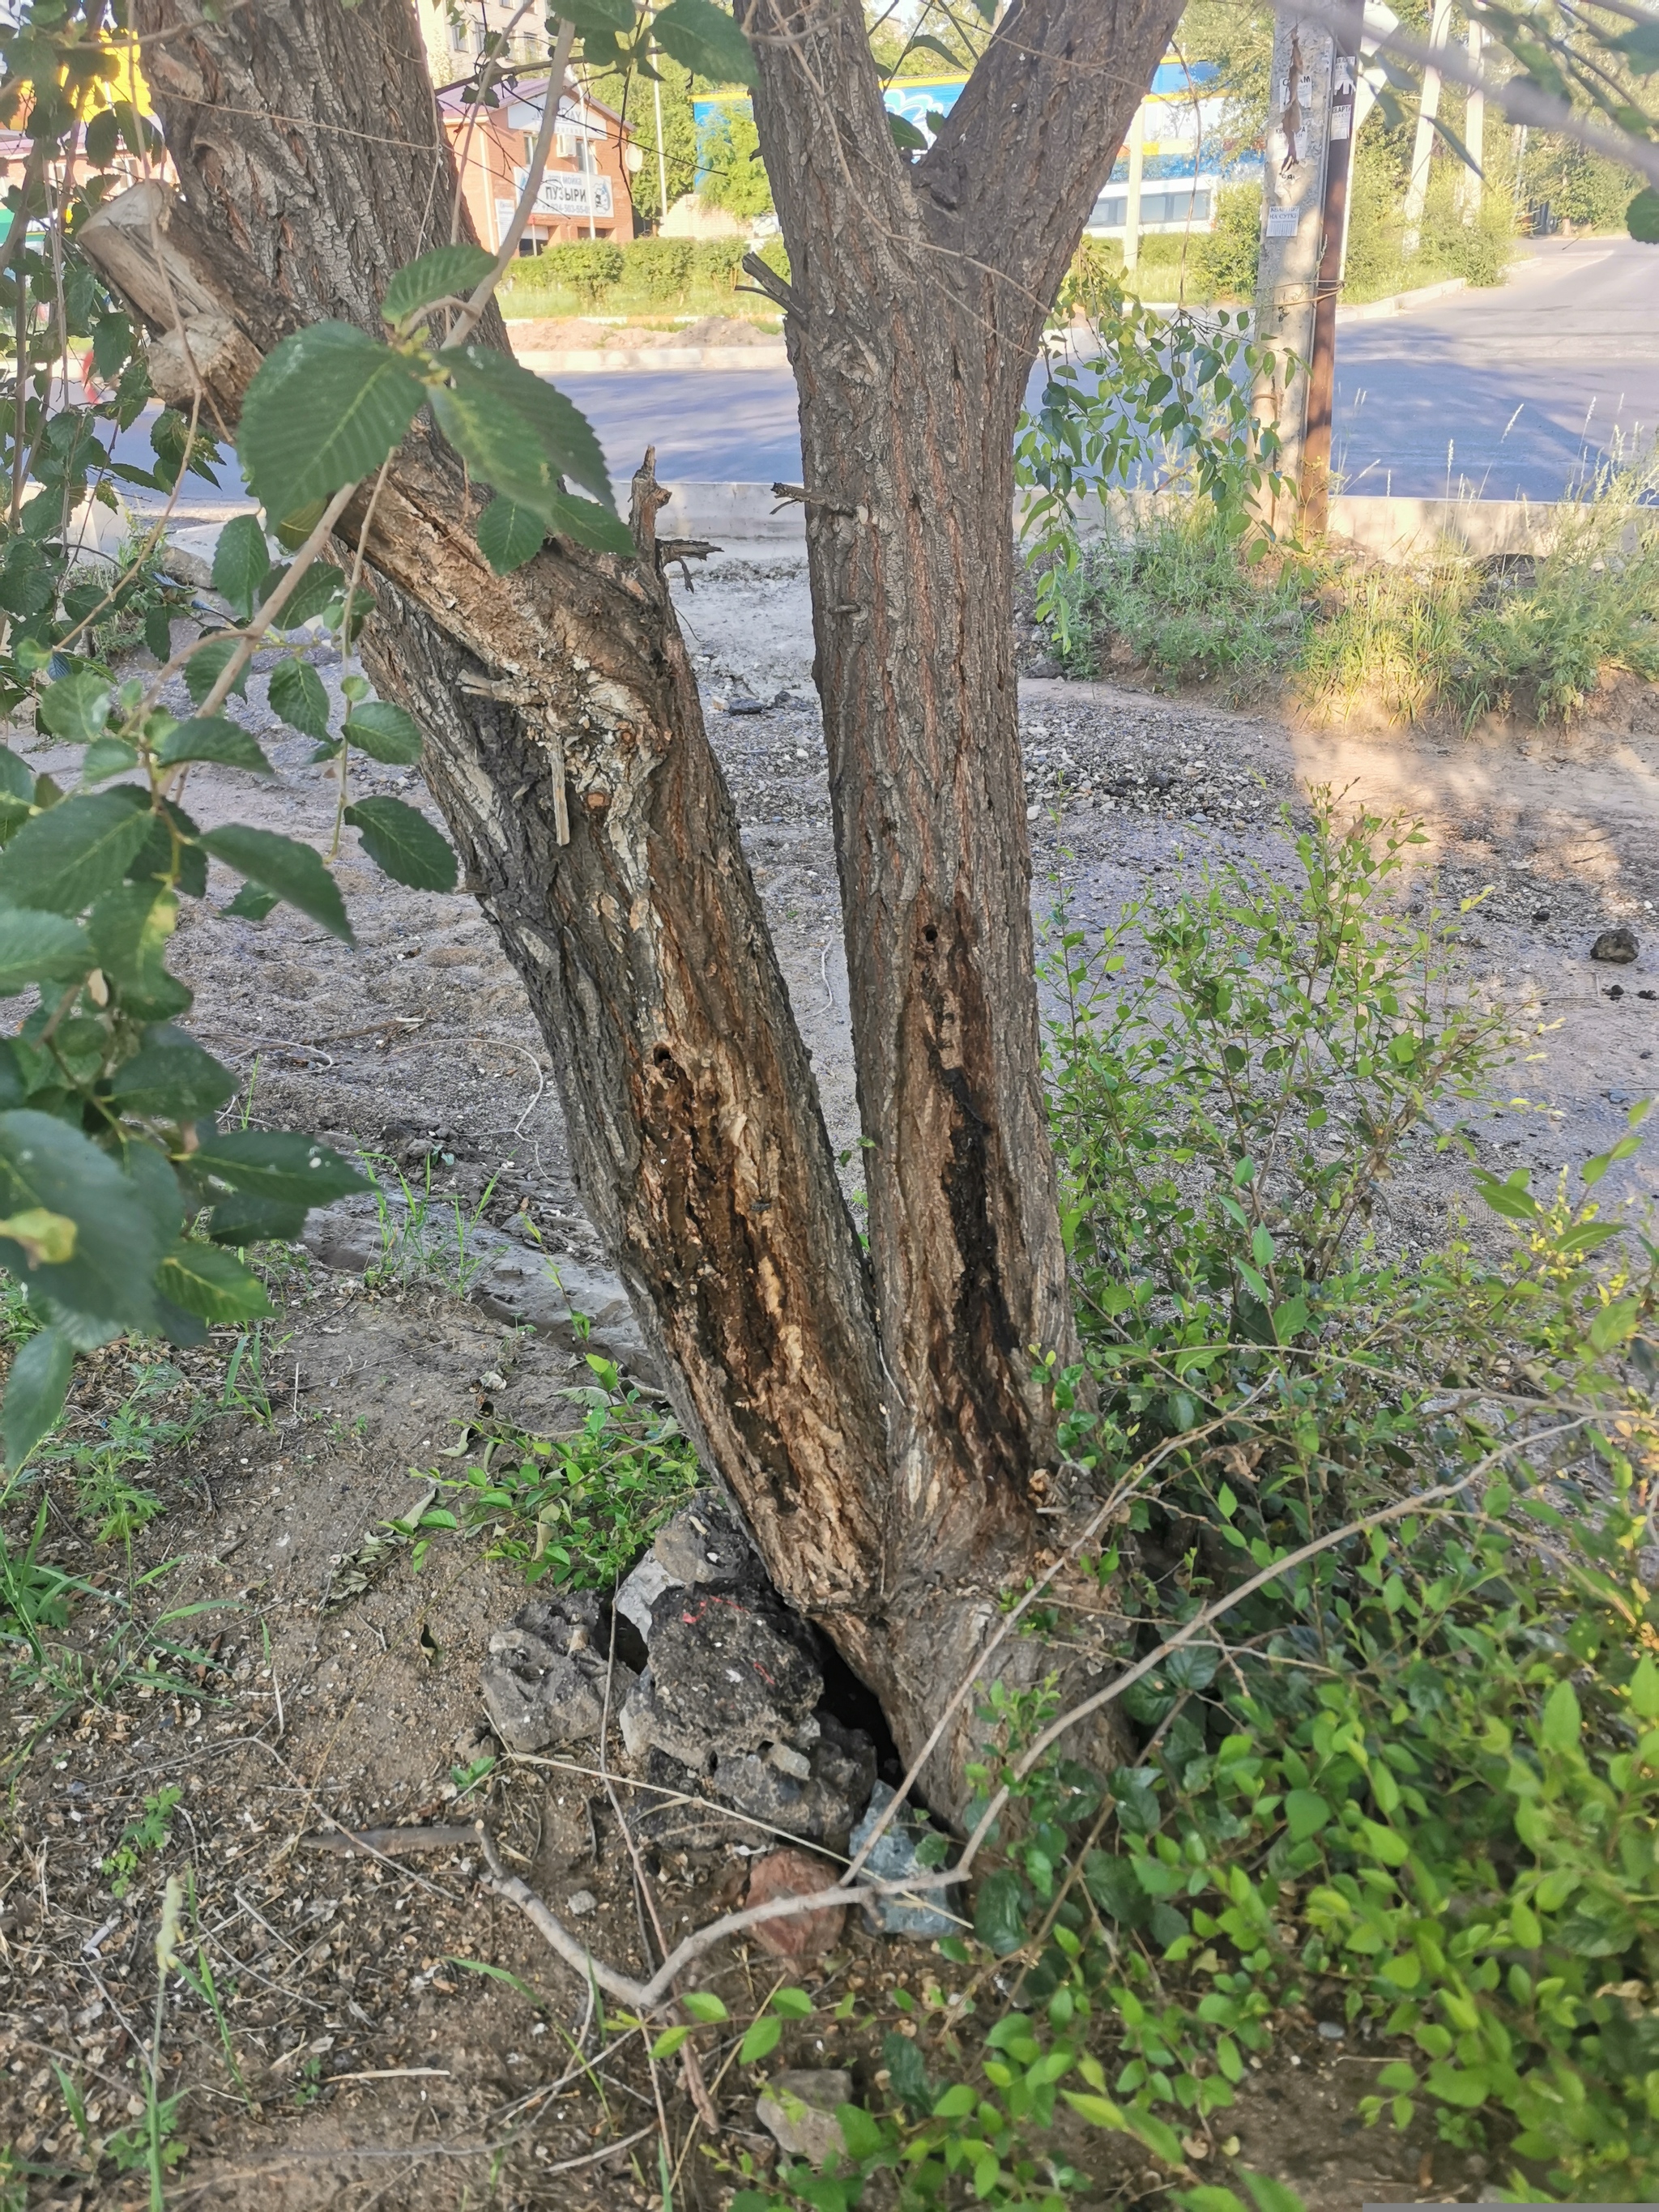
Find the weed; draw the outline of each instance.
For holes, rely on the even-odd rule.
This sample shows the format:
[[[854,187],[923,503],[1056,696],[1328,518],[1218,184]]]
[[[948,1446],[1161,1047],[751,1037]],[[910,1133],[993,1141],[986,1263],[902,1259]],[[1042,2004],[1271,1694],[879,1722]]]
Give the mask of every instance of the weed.
[[[15,1555],[0,1534],[0,1643],[25,1646],[34,1668],[45,1667],[47,1655],[41,1632],[47,1629],[63,1631],[68,1627],[70,1599],[88,1590],[87,1583],[40,1559],[39,1550],[46,1523],[48,1500],[41,1498],[26,1547]],[[9,1485],[0,1505],[9,1501],[13,1485]]]
[[[491,1437],[480,1458],[458,1476],[435,1476],[452,1504],[428,1507],[418,1518],[421,1531],[464,1528],[488,1530],[488,1556],[522,1560],[530,1583],[549,1576],[560,1583],[609,1589],[645,1548],[657,1526],[694,1491],[698,1475],[695,1450],[672,1418],[623,1381],[614,1364],[589,1353],[596,1382],[562,1394],[587,1410],[579,1429],[551,1440],[504,1428]],[[429,1537],[416,1545],[417,1565]]]
[[[415,1185],[396,1164],[383,1156],[363,1155],[362,1164],[374,1194],[381,1248],[380,1258],[365,1271],[364,1281],[371,1286],[411,1279],[434,1279],[463,1296],[488,1258],[478,1248],[475,1235],[499,1178],[493,1176],[469,1211],[459,1197],[436,1195],[432,1189],[432,1159],[428,1155]]]
[[[276,1351],[288,1341],[287,1334],[268,1343],[264,1323],[258,1322],[239,1332],[228,1360],[216,1413],[241,1415],[270,1431],[276,1428],[276,1420],[264,1372],[267,1351]]]
[[[73,1479],[78,1512],[97,1524],[97,1539],[100,1543],[125,1542],[163,1510],[160,1497],[132,1480],[133,1470],[149,1468],[160,1451],[176,1447],[197,1430],[202,1416],[197,1409],[181,1419],[157,1412],[157,1401],[167,1399],[185,1380],[179,1370],[167,1362],[135,1363],[129,1393],[103,1423],[103,1434],[94,1442],[49,1442],[36,1450],[35,1463],[43,1468],[66,1468]]]
[[[145,1797],[141,1817],[127,1825],[112,1855],[102,1863],[102,1870],[112,1877],[112,1890],[118,1899],[125,1898],[136,1878],[146,1856],[164,1849],[171,1838],[173,1813],[183,1793],[177,1785],[164,1785],[160,1790]]]
[[[1066,620],[1054,623],[1054,641],[1068,673],[1090,678],[1127,666],[1145,668],[1162,684],[1214,682],[1219,694],[1235,703],[1255,697],[1282,681],[1297,665],[1310,626],[1310,570],[1302,562],[1283,559],[1252,566],[1240,560],[1236,533],[1203,504],[1157,510],[1134,526],[1109,526],[1108,534],[1084,548],[1077,568],[1066,580]]]

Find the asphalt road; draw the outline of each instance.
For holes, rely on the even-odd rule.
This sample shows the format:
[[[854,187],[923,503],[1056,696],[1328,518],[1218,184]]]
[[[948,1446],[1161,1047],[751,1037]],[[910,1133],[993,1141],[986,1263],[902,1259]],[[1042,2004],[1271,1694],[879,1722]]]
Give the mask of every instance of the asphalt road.
[[[1340,326],[1334,457],[1346,489],[1363,492],[1557,499],[1601,460],[1620,433],[1638,443],[1659,430],[1659,250],[1626,240],[1543,242],[1498,290],[1467,292],[1384,321]],[[623,485],[653,441],[661,480],[799,481],[801,465],[793,380],[786,367],[741,371],[566,375],[558,381],[595,425],[618,483]],[[232,459],[216,494],[191,483],[185,503],[204,516],[246,499]],[[142,424],[120,442],[123,453],[148,460]]]
[[[1625,238],[1542,242],[1500,289],[1467,292],[1387,321],[1340,325],[1334,452],[1346,490],[1365,492],[1555,500],[1614,447],[1617,432],[1639,446],[1659,432],[1659,250]]]

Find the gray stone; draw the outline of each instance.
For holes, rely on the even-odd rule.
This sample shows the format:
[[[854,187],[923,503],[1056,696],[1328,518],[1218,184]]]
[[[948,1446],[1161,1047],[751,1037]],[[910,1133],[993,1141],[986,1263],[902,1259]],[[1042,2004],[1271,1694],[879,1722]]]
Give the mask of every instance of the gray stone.
[[[603,1724],[607,1669],[605,1656],[593,1644],[599,1617],[597,1601],[587,1592],[531,1599],[511,1622],[492,1632],[480,1679],[492,1726],[507,1748],[524,1753],[594,1735]],[[623,1702],[635,1684],[632,1670],[617,1662],[610,1689],[614,1707]]]
[[[1345,2039],[1346,2030],[1341,2023],[1330,2021],[1322,2021],[1317,2023],[1317,2034],[1322,2039],[1332,2042],[1340,2042]]]
[[[836,2113],[840,2106],[854,2101],[850,2073],[835,2069],[785,2070],[774,2076],[756,2102],[757,2120],[773,2136],[785,2154],[822,2167],[830,2157],[846,2154],[847,2144]]]
[[[584,1917],[596,1911],[598,1901],[593,1893],[586,1889],[580,1889],[572,1893],[567,1900],[566,1910],[572,1917]]]
[[[1620,924],[1601,932],[1594,941],[1589,956],[1593,961],[1615,964],[1629,964],[1638,958],[1639,951],[1638,943],[1632,930],[1626,925]]]
[[[465,1279],[465,1295],[495,1318],[528,1326],[580,1349],[598,1352],[657,1388],[660,1381],[619,1274],[565,1255],[528,1251],[519,1241],[480,1222],[466,1226],[462,1253],[453,1214],[434,1206],[415,1231],[402,1193],[355,1194],[310,1213],[300,1241],[324,1266],[360,1275],[374,1266],[423,1267]]]
[[[865,1921],[872,1932],[899,1935],[921,1941],[933,1941],[957,1931],[957,1923],[939,1907],[954,1898],[954,1890],[915,1892],[913,1902],[898,1893],[864,1901]],[[921,1871],[917,1862],[917,1844],[930,1830],[900,1814],[882,1831],[863,1869],[875,1879],[902,1881]],[[896,1794],[886,1784],[877,1781],[865,1812],[852,1832],[848,1851],[854,1856],[861,1850]]]

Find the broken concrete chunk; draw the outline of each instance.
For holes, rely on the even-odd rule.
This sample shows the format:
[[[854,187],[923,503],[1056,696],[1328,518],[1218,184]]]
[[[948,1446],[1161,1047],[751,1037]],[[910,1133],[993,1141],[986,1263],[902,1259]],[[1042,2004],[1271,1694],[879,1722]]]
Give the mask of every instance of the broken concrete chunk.
[[[683,1578],[672,1575],[653,1553],[647,1553],[619,1587],[613,1601],[615,1609],[632,1624],[647,1642],[652,1631],[652,1606],[667,1588],[680,1586]]]
[[[758,1577],[760,1571],[756,1556],[727,1506],[719,1498],[702,1492],[659,1530],[653,1546],[653,1556],[671,1579],[686,1586],[730,1585]]]
[[[599,1618],[598,1601],[588,1593],[562,1593],[531,1600],[509,1623],[492,1633],[481,1678],[483,1696],[494,1729],[509,1750],[531,1753],[598,1734],[604,1722],[607,1661],[594,1642]],[[631,1669],[617,1662],[611,1686],[613,1707],[625,1700],[636,1680]]]
[[[650,1642],[653,1705],[662,1726],[653,1740],[682,1759],[668,1735],[732,1751],[761,1750],[775,1742],[799,1743],[801,1730],[823,1692],[823,1676],[810,1652],[810,1632],[755,1593],[684,1589],[665,1592],[654,1603]]]
[[[864,1917],[872,1932],[899,1935],[922,1941],[933,1941],[956,1931],[958,1923],[939,1907],[954,1899],[955,1890],[918,1890],[911,1899],[900,1893],[864,1901]],[[885,1827],[865,1863],[864,1871],[878,1880],[903,1881],[921,1871],[917,1860],[917,1845],[928,1829],[902,1813]],[[877,1781],[864,1814],[850,1834],[849,1856],[857,1856],[896,1795],[890,1787]]]
[[[785,2070],[774,2076],[757,2101],[757,2120],[773,2136],[784,2153],[821,2166],[832,2156],[845,2155],[847,2144],[836,2113],[841,2106],[853,2101],[851,2075],[844,2071],[828,2069]]]
[[[720,1796],[766,1826],[842,1850],[858,1809],[866,1801],[876,1775],[874,1745],[863,1732],[846,1728],[826,1714],[807,1759],[808,1775],[798,1778],[793,1771],[780,1771],[777,1744],[764,1757],[750,1753],[718,1755],[710,1775],[710,1786]]]

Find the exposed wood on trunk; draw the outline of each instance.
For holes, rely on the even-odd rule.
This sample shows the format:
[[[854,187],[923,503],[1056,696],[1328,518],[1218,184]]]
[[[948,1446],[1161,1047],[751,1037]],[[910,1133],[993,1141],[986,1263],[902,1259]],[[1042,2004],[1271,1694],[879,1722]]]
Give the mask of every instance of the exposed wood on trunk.
[[[847,0],[765,48],[760,109],[794,266],[788,332],[801,390],[809,541],[872,1198],[872,1263],[860,1250],[653,543],[653,485],[635,487],[636,562],[554,544],[511,578],[494,577],[477,550],[462,472],[429,428],[410,432],[380,495],[367,552],[380,608],[363,641],[377,684],[415,712],[428,736],[424,772],[552,1050],[584,1198],[672,1371],[679,1409],[746,1515],[779,1588],[824,1626],[881,1697],[902,1750],[915,1751],[990,1628],[1000,1592],[1046,1556],[1032,1478],[1052,1446],[1032,1352],[1067,1346],[1071,1332],[1041,1089],[1024,811],[1009,635],[1011,436],[1043,311],[1176,9],[1115,10],[1097,0],[1014,12],[942,144],[914,170],[890,147],[859,10]],[[163,222],[114,217],[108,267],[187,372],[212,336],[215,402],[232,421],[252,351],[323,315],[379,331],[378,302],[393,270],[447,234],[453,185],[408,0],[269,0],[207,24],[175,0],[137,0],[149,75],[188,204]],[[974,1700],[925,1778],[935,1804],[961,1809]],[[1056,1662],[1050,1646],[1015,1640],[996,1671],[1029,1683]],[[1030,129],[1054,171],[1033,182]],[[493,308],[479,337],[506,343]]]

